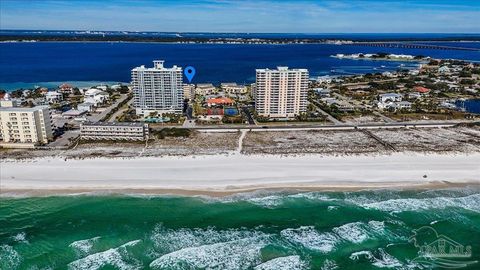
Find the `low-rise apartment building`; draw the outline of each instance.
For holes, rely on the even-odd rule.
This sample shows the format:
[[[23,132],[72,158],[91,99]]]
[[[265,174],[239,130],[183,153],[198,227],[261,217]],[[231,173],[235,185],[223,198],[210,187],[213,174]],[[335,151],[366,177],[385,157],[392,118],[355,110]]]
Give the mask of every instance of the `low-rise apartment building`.
[[[217,90],[215,86],[212,85],[214,84],[208,83],[205,83],[201,84],[197,84],[196,86],[195,93],[198,95],[202,95],[204,96],[213,94],[217,93]]]
[[[149,130],[148,124],[132,122],[86,122],[81,124],[80,129],[81,139],[92,140],[118,140],[137,141],[148,140]]]
[[[226,94],[231,95],[239,95],[246,94],[247,92],[247,87],[244,85],[239,85],[236,83],[222,83],[221,86],[222,89]]]
[[[46,144],[53,140],[53,128],[51,114],[48,106],[39,106],[31,108],[21,107],[0,107],[0,132],[2,140],[2,146],[7,147],[15,147],[16,143],[20,148],[20,143],[25,145],[21,147],[33,147],[39,144]]]

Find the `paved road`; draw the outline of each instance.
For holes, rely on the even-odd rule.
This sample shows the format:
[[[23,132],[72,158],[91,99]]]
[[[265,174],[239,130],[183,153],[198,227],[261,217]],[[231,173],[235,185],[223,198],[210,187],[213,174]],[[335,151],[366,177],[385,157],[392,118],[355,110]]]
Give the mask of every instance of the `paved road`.
[[[242,110],[246,116],[249,124],[252,125],[256,125],[256,123],[249,110],[248,111],[248,107],[242,107]]]
[[[368,85],[370,82],[371,81],[366,81],[368,82],[363,82],[347,83],[341,85],[343,86],[351,86],[364,85]],[[372,81],[371,82],[378,83],[394,81],[396,81],[399,79],[397,78],[393,78],[391,79],[387,79]]]
[[[400,128],[433,128],[452,127],[458,124],[465,123],[473,123],[470,121],[443,121],[441,122],[429,121],[423,122],[405,122],[383,123],[373,123],[351,124],[327,125],[311,124],[300,126],[291,125],[279,126],[208,126],[210,127],[202,126],[198,126],[194,129],[206,131],[222,131],[220,130],[229,131],[247,129],[252,131],[285,130],[338,130],[361,129],[377,129]]]
[[[396,122],[395,120],[384,115],[377,111],[372,111],[373,114],[381,118],[383,121],[391,123]]]
[[[116,120],[117,116],[121,115],[121,114],[129,108],[127,107],[133,103],[133,96],[126,104],[126,105],[122,110],[122,108],[120,109],[112,115],[108,121],[109,122],[114,122]]]
[[[114,108],[121,102],[128,98],[128,95],[126,94],[121,94],[121,97],[116,100],[112,105],[104,109],[101,113],[97,114],[95,113],[90,116],[87,117],[88,120],[94,122],[100,121],[102,119]]]
[[[331,122],[336,125],[340,125],[343,124],[342,122],[335,118],[331,115],[325,111],[321,109],[317,102],[315,101],[311,102],[311,104],[313,104],[318,112],[327,117],[327,119]]]

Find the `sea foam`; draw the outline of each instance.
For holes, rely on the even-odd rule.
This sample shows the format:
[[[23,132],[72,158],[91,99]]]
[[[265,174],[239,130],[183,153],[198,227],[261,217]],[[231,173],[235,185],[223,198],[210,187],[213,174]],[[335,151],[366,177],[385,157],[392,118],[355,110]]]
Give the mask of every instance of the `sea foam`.
[[[412,211],[426,210],[433,209],[444,209],[450,207],[462,208],[468,210],[476,212],[480,212],[480,194],[474,194],[469,196],[461,197],[446,197],[424,198],[419,199],[415,198],[395,199],[388,200],[369,203],[363,204],[359,204],[365,208],[397,213],[397,212]]]
[[[192,228],[194,229],[183,228],[174,230],[165,228],[160,224],[155,227],[150,237],[154,244],[155,250],[163,254],[190,247],[194,247],[238,240],[246,238],[265,238],[267,235],[259,231],[252,231],[243,229],[216,230],[212,227],[203,229],[201,228]]]
[[[366,231],[363,225],[363,223],[359,222],[355,222],[353,223],[348,223],[346,224],[332,229],[334,233],[335,233],[341,238],[354,243],[360,243],[366,240],[369,236]]]
[[[321,233],[315,230],[313,226],[304,226],[294,229],[289,228],[281,231],[281,236],[291,242],[295,243],[300,244],[306,248],[311,250],[318,251],[323,253],[327,253],[332,251],[339,240],[335,234],[331,233]]]
[[[149,266],[153,269],[220,269],[225,270],[248,269],[260,263],[260,249],[266,245],[265,239],[255,237],[231,241],[195,247],[189,247],[166,254],[153,261]]]
[[[21,257],[17,251],[15,251],[13,247],[8,245],[0,245],[0,269],[17,269],[22,261]]]
[[[356,261],[362,259],[362,258],[367,260],[371,262],[372,265],[381,268],[398,268],[403,266],[403,264],[398,260],[394,257],[387,253],[381,248],[379,248],[379,249],[373,252],[369,251],[361,251],[352,253],[349,258],[352,260]]]
[[[101,237],[93,237],[93,238],[82,240],[75,241],[70,244],[69,247],[73,248],[79,257],[80,256],[84,256],[90,253],[91,250],[93,246],[97,241]]]
[[[324,253],[328,253],[334,250],[338,244],[345,242],[349,242],[357,244],[373,238],[383,238],[387,237],[392,239],[397,238],[397,236],[385,228],[384,222],[372,220],[367,223],[361,222],[355,222],[349,223],[333,228],[331,232],[319,232],[312,226],[304,226],[294,229],[290,228],[281,231],[281,236],[292,243],[299,244],[308,249]]]
[[[136,259],[129,258],[127,248],[134,246],[141,242],[141,240],[135,240],[126,243],[116,248],[114,248],[101,252],[95,253],[81,259],[79,259],[68,264],[68,269],[83,270],[94,270],[101,269],[106,266],[112,266],[120,270],[127,270],[142,269],[142,266],[140,262],[135,260]]]
[[[12,237],[12,238],[15,242],[22,243],[27,243],[27,244],[29,243],[27,239],[27,236],[25,232],[21,232],[17,234]]]
[[[308,269],[308,264],[301,259],[300,256],[296,255],[292,255],[292,256],[281,257],[270,260],[263,263],[254,267],[254,270],[283,270],[281,269],[288,270],[299,270]]]

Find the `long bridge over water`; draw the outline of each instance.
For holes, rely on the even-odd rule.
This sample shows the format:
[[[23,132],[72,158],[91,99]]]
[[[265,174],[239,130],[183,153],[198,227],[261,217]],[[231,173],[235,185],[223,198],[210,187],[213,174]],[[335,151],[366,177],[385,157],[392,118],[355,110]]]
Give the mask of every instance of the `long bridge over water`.
[[[420,49],[426,49],[447,50],[453,50],[472,51],[476,51],[480,52],[480,48],[465,47],[455,46],[450,46],[430,44],[413,43],[399,42],[355,42],[351,43],[345,43],[342,45],[359,46],[369,46],[376,47],[393,48],[397,48]]]

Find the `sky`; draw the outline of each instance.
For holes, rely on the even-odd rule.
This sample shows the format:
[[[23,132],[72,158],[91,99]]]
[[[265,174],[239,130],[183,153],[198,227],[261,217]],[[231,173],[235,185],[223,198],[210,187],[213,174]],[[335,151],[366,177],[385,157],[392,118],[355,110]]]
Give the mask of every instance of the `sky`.
[[[178,0],[165,1],[129,0],[106,0],[100,1],[82,0],[0,0],[0,29],[51,30],[103,30],[177,32],[233,32],[256,33],[480,33],[480,0],[342,0],[338,1],[326,0],[309,1],[305,0],[246,0],[242,1],[228,0],[198,0],[194,1]]]

